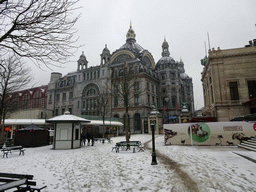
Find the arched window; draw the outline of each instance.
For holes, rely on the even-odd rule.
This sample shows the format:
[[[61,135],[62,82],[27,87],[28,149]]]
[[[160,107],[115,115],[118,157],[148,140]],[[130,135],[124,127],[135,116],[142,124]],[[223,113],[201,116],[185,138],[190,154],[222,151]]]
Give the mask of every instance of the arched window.
[[[98,111],[97,101],[99,97],[99,89],[97,85],[92,83],[88,85],[84,88],[82,95],[82,105],[83,103],[81,110],[82,110],[81,113],[88,115],[98,115]]]
[[[20,98],[18,93],[16,93],[12,95],[10,105],[12,106],[9,108],[18,109],[19,109],[20,105],[19,107],[20,103]]]
[[[36,89],[35,91],[34,89],[33,95],[32,99],[33,97],[33,104],[32,108],[38,108],[42,107],[43,103],[42,93],[40,89]]]
[[[23,109],[26,109],[30,108],[29,104],[30,96],[31,96],[29,92],[27,91],[23,93],[21,100],[22,100],[21,104],[21,108]]]

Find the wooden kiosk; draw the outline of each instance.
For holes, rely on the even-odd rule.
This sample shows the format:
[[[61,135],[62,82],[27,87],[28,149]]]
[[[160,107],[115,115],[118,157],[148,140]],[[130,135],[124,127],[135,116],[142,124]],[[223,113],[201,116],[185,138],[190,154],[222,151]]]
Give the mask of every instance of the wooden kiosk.
[[[69,111],[68,111],[63,115],[57,116],[47,120],[45,121],[49,123],[54,123],[54,134],[53,145],[53,149],[71,149],[80,148],[81,146],[80,138],[81,134],[81,122],[91,122],[88,120],[77,116],[71,115]]]

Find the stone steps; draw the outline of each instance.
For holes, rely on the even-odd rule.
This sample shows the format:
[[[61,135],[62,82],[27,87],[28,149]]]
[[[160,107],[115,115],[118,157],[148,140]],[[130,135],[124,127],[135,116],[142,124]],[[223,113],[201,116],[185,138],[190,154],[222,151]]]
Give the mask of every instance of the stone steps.
[[[248,150],[255,151],[256,152],[256,137],[253,138],[243,142],[237,146]]]

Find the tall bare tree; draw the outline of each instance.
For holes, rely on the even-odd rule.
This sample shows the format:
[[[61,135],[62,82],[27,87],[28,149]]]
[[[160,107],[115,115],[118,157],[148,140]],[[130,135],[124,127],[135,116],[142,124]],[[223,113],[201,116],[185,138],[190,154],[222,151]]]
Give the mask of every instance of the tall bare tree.
[[[105,119],[107,115],[108,111],[106,110],[110,108],[107,107],[110,106],[110,103],[109,103],[111,96],[109,92],[109,89],[107,85],[104,90],[103,88],[103,92],[99,95],[99,97],[97,101],[97,106],[99,113],[100,116],[102,116],[103,124],[103,139],[105,136]]]
[[[17,103],[13,103],[11,97],[12,93],[22,89],[25,86],[31,82],[33,78],[31,75],[31,69],[27,67],[25,67],[23,62],[22,62],[20,58],[18,58],[14,55],[12,55],[3,60],[3,58],[0,62],[0,116],[0,141],[2,141],[4,136],[4,121],[8,114],[15,110],[17,106]]]
[[[113,97],[118,97],[123,105],[125,109],[125,128],[126,142],[129,142],[129,118],[128,114],[129,110],[131,104],[134,99],[135,90],[137,90],[136,94],[139,95],[140,95],[146,90],[140,89],[135,89],[135,85],[134,83],[136,82],[137,76],[133,71],[131,71],[125,62],[122,68],[121,73],[117,76],[112,77],[113,91],[112,90]]]
[[[65,62],[69,56],[73,54],[75,39],[72,38],[75,31],[73,28],[79,17],[73,15],[76,8],[73,6],[80,0],[0,0],[0,57],[6,55],[10,50],[21,57],[29,58],[39,67],[43,64],[47,66],[51,65],[56,65],[56,62]]]

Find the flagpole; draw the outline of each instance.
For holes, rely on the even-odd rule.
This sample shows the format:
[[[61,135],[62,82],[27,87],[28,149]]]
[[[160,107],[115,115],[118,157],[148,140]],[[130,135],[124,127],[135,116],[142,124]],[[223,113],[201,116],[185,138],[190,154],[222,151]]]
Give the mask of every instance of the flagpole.
[[[208,39],[209,49],[211,49],[210,46],[210,44],[209,33],[207,32]]]

